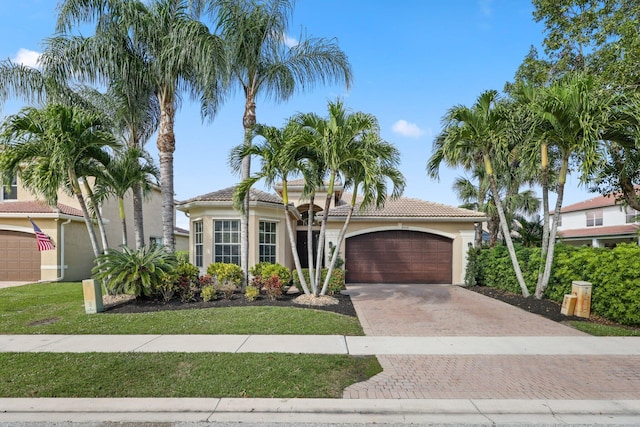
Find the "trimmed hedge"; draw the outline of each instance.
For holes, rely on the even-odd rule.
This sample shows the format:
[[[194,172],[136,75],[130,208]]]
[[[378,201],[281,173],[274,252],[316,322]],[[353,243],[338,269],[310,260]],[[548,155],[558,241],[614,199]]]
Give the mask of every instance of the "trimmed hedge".
[[[334,268],[329,283],[327,290],[328,295],[340,294],[345,288],[345,269]],[[294,269],[293,274],[293,283],[300,292],[302,292],[302,287],[297,273]],[[324,283],[328,270],[327,268],[323,268],[321,274],[321,281],[318,286],[319,286],[320,290]],[[309,269],[302,269],[307,285],[310,285]]]
[[[558,302],[562,302],[564,295],[571,293],[571,281],[581,280],[593,283],[591,312],[613,321],[627,325],[640,325],[640,247],[636,244],[619,244],[614,249],[569,246],[557,243],[551,278],[544,296]],[[503,246],[497,246],[491,249],[470,249],[468,256],[468,262],[465,280],[466,284],[494,287],[516,293],[522,293],[517,283],[507,248]],[[541,264],[540,248],[515,247],[526,284],[530,292],[534,292],[538,274],[538,269]]]

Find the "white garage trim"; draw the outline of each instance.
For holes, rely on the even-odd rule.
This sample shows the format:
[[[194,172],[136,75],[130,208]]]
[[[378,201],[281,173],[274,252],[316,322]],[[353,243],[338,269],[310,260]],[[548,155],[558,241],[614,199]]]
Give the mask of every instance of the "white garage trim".
[[[352,232],[345,235],[345,239],[359,235],[364,234],[372,233],[382,231],[391,231],[400,230],[413,231],[432,234],[448,238],[448,239],[453,240],[459,235],[454,233],[449,233],[443,232],[439,230],[421,227],[409,226],[402,224],[392,226],[385,226],[365,229]]]
[[[0,224],[0,230],[7,231],[12,231],[26,233],[31,234],[35,234],[33,228],[31,227],[14,226],[12,225]]]

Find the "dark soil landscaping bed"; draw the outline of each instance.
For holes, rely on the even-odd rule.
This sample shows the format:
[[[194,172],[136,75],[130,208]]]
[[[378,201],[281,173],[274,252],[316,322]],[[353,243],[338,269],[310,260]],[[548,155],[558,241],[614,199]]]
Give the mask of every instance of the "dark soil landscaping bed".
[[[248,301],[244,296],[239,293],[235,293],[230,299],[219,298],[215,300],[206,302],[201,300],[192,302],[184,303],[177,299],[173,299],[169,301],[165,301],[153,299],[134,299],[116,304],[105,308],[105,313],[137,313],[170,310],[195,309],[202,309],[232,307],[271,306],[282,307],[289,307],[303,309],[313,309],[333,312],[339,314],[355,317],[356,313],[350,298],[350,296],[340,294],[331,296],[337,300],[339,304],[319,306],[313,306],[297,304],[293,300],[301,294],[286,294],[279,297],[275,300],[271,300],[267,297],[262,295],[254,301]]]
[[[601,317],[592,314],[589,319],[575,316],[566,316],[561,314],[561,304],[552,300],[544,299],[540,300],[536,299],[532,296],[528,298],[523,297],[521,294],[517,294],[503,290],[484,286],[474,286],[465,288],[470,290],[507,303],[520,308],[531,313],[537,314],[549,319],[557,322],[574,321],[588,322],[612,326],[618,326],[629,329],[637,329],[637,328],[620,325],[616,323]]]

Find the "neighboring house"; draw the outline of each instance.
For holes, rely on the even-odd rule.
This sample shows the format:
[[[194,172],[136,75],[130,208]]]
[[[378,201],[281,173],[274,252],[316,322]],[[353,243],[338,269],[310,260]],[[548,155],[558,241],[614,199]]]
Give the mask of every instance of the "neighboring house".
[[[94,257],[85,223],[77,201],[61,192],[57,207],[52,207],[37,199],[14,179],[11,188],[0,188],[0,281],[35,281],[80,280],[90,277],[94,261]],[[162,241],[161,200],[159,190],[154,189],[150,197],[145,200],[143,207],[145,234],[149,245]],[[109,246],[116,249],[122,242],[121,226],[116,199],[105,202],[102,206],[102,210]],[[42,231],[51,238],[56,247],[52,250],[38,252],[34,230],[28,218],[33,220]],[[129,242],[130,246],[135,245],[132,202],[128,197],[125,202]],[[188,249],[188,232],[184,230],[176,230],[176,248]]]
[[[371,208],[361,212],[356,208],[347,231],[345,241],[339,249],[345,263],[348,283],[463,283],[468,248],[474,244],[474,223],[487,220],[484,215],[478,212],[410,198],[386,202],[384,209]],[[279,196],[254,189],[250,193],[249,237],[250,241],[249,266],[263,261],[280,263],[290,268],[294,267],[285,221],[291,221],[296,245],[303,267],[307,267],[307,232],[309,201],[302,199],[303,182],[298,180],[288,183],[288,192],[292,213],[290,218],[286,218],[282,200]],[[240,264],[240,213],[232,207],[232,199],[235,187],[225,189],[195,197],[178,204],[177,209],[185,212],[190,217],[190,259],[203,273],[211,262],[229,262]],[[336,243],[348,211],[347,201],[351,196],[343,193],[342,186],[337,186],[331,199],[324,252],[323,263],[328,264],[331,251]],[[319,234],[319,220],[327,193],[317,193],[312,208],[315,214],[313,237],[315,242]]]
[[[615,202],[615,197],[598,196],[589,200],[566,206],[561,209],[560,220],[558,227],[558,237],[565,243],[575,245],[586,245],[596,247],[612,247],[619,243],[628,242],[638,242],[638,233],[640,212]]]

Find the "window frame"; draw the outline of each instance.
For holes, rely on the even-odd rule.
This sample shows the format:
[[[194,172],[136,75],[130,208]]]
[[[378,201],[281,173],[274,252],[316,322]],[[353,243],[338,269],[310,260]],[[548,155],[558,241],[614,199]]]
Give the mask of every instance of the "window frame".
[[[593,210],[585,212],[586,218],[586,227],[590,227],[601,226],[603,225],[603,210],[601,209],[595,209],[597,210]]]
[[[213,263],[220,262],[240,265],[240,219],[213,219]],[[217,224],[220,224],[220,229],[218,229]]]
[[[194,247],[194,256],[193,260],[196,267],[202,268],[204,264],[203,259],[204,248],[203,243],[204,232],[203,231],[203,223],[202,219],[197,221],[193,221],[193,233],[194,239],[193,243]]]
[[[632,224],[640,222],[640,211],[638,211],[634,209],[629,206],[626,206],[625,210],[626,220],[626,224]]]
[[[13,200],[17,200],[17,176],[13,174],[11,185],[9,185],[9,190],[7,193],[5,185],[0,185],[0,200],[2,201]]]
[[[277,262],[277,221],[267,220],[260,220],[258,230],[259,228],[258,239],[259,252],[258,256],[259,262],[268,262],[274,264]],[[273,227],[269,230],[265,230],[266,226]],[[267,236],[269,241],[267,243]]]

